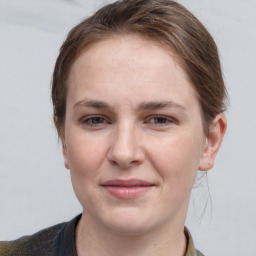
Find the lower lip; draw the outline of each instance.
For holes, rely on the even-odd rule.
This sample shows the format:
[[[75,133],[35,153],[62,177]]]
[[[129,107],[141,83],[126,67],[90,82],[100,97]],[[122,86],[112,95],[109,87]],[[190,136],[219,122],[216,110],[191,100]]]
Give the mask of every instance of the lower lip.
[[[104,186],[105,189],[113,196],[120,199],[133,199],[138,197],[144,194],[153,188],[151,187],[153,186],[143,186],[129,187],[111,186]]]

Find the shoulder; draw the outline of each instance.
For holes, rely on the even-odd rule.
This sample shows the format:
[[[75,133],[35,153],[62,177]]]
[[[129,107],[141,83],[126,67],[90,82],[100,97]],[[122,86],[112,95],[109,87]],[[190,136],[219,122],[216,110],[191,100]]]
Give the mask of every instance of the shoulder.
[[[187,241],[187,251],[185,255],[186,256],[205,256],[202,253],[195,248],[193,240],[191,235],[188,229],[185,227],[184,231]]]
[[[196,250],[196,251],[197,254],[195,255],[200,256],[204,256],[200,251]]]
[[[63,229],[66,223],[62,223],[52,227],[45,229],[34,234],[30,236],[24,236],[16,240],[12,241],[0,242],[0,255],[4,255],[8,256],[15,255],[35,255],[38,251],[42,251],[42,249],[47,256],[51,250],[52,252],[53,248],[51,248],[55,245],[59,235]]]
[[[21,256],[46,255],[59,255],[61,250],[66,250],[73,251],[75,250],[74,245],[74,239],[75,227],[77,223],[81,216],[78,216],[69,222],[65,222],[45,229],[38,232],[30,236],[24,236],[16,240],[12,241],[8,241],[0,242],[0,255],[10,256],[17,255]],[[72,255],[71,253],[68,255]]]

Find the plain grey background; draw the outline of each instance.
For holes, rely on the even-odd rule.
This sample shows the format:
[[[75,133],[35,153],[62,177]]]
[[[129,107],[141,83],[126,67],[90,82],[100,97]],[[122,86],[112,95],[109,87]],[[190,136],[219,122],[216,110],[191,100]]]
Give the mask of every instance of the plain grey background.
[[[41,229],[70,219],[82,211],[73,192],[68,171],[64,167],[60,148],[52,120],[52,110],[50,98],[50,84],[52,72],[59,48],[69,30],[83,18],[89,15],[105,2],[98,0],[0,0],[0,240],[14,239],[26,234],[31,234]],[[214,168],[208,172],[212,208],[205,179],[193,190],[187,223],[195,241],[196,247],[209,256],[256,256],[255,246],[256,240],[256,171],[255,163],[256,157],[256,44],[256,0],[179,0],[202,21],[213,35],[219,47],[226,84],[230,95],[230,107],[227,113],[228,129]],[[208,199],[208,203],[205,212],[203,211]]]

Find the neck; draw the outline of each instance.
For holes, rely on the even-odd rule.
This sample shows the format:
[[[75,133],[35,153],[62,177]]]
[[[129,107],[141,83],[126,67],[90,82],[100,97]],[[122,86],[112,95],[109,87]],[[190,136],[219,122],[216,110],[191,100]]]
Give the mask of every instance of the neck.
[[[87,255],[94,256],[129,256],[133,255],[148,256],[162,256],[171,255],[184,256],[186,251],[187,242],[184,233],[184,222],[181,223],[175,222],[169,225],[166,224],[154,230],[144,233],[132,235],[131,234],[127,235],[123,234],[95,225],[94,221],[87,214],[83,213],[76,230],[76,245],[78,256],[83,256]]]

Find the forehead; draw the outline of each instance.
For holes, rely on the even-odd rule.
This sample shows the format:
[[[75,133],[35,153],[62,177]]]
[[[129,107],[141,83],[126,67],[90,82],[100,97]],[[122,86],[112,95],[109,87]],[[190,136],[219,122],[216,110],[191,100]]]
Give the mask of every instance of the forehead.
[[[185,72],[180,66],[174,53],[153,41],[147,40],[141,37],[134,35],[123,35],[121,36],[114,36],[95,43],[82,51],[72,66],[69,78],[69,93],[78,98],[79,95],[88,94],[93,90],[104,97],[118,93],[129,96],[128,90],[136,91],[138,94],[133,96],[133,98],[144,96],[149,97],[160,97],[165,97],[167,92],[169,96],[180,90],[180,94],[187,97],[195,94],[193,87],[190,83]]]
[[[136,62],[136,68],[138,69],[140,64],[140,68],[145,69],[150,65],[152,66],[161,65],[168,66],[173,70],[169,63],[165,63],[171,61],[175,66],[177,70],[181,70],[179,58],[170,47],[164,46],[154,40],[142,37],[142,36],[134,34],[115,34],[110,36],[99,41],[94,42],[87,46],[81,51],[71,67],[71,73],[74,68],[78,66],[87,65],[87,67],[97,66],[98,69],[104,67],[104,65],[111,65],[113,69],[114,65],[111,64],[119,63],[115,66],[119,69],[123,67],[127,68],[129,67],[131,68]],[[187,79],[186,72],[182,69],[183,76]]]

